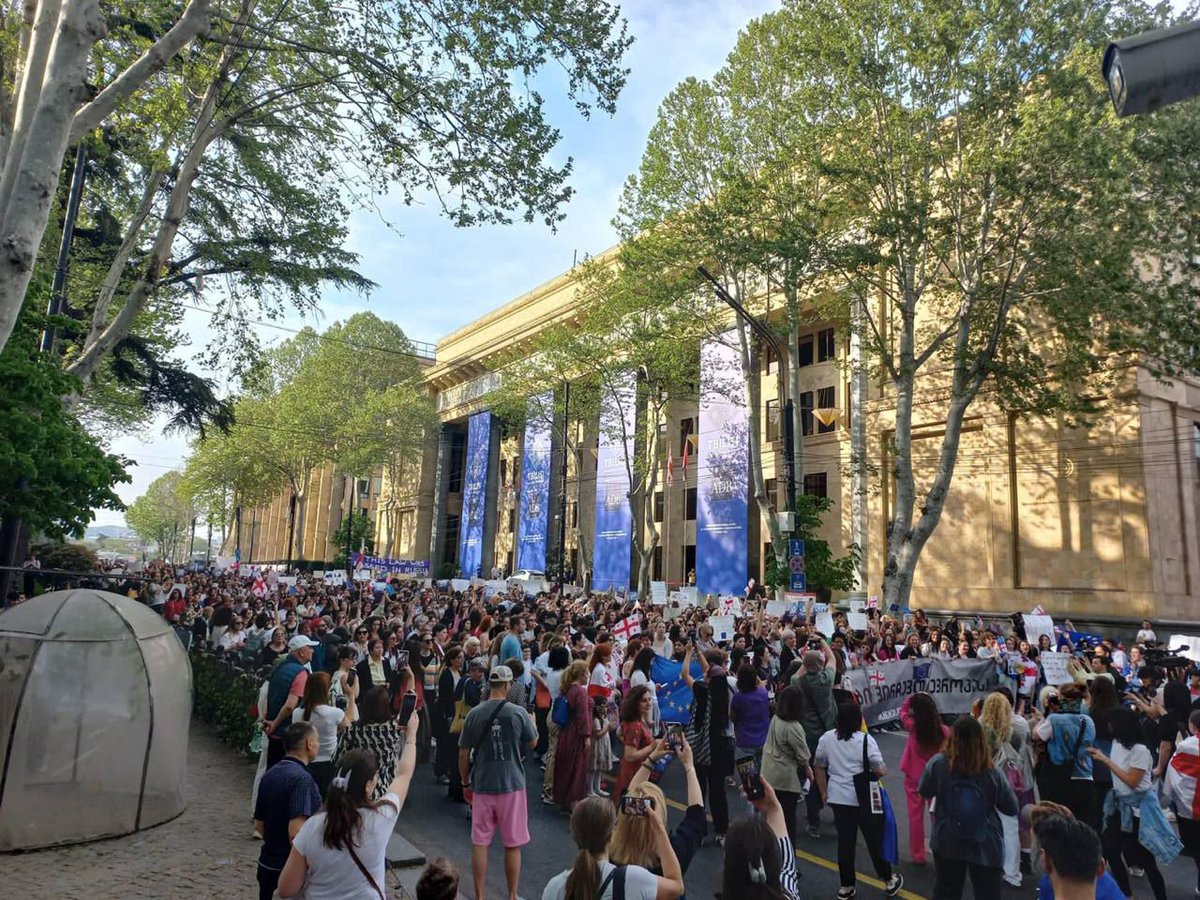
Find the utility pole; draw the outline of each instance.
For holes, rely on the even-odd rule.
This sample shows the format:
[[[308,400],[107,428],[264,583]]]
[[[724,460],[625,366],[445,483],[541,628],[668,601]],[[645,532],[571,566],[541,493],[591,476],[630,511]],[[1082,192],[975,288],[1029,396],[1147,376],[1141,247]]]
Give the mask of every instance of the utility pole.
[[[560,598],[563,591],[565,576],[566,546],[566,518],[567,500],[569,411],[570,397],[570,380],[564,380],[564,406],[562,424],[560,476],[559,519],[559,549],[558,572],[558,589]]]
[[[863,298],[855,298],[851,309],[850,360],[851,375],[850,382],[851,484],[851,543],[858,549],[858,559],[855,569],[855,590],[864,594],[867,590],[867,562],[868,540],[866,405],[868,373],[863,348],[862,331],[864,320]]]
[[[68,273],[70,252],[82,193],[87,150],[81,141],[77,146],[73,173],[64,216],[62,236],[47,309],[47,316],[56,316],[61,314],[65,307],[66,282]],[[43,332],[40,348],[43,353],[52,351],[56,336],[55,326],[48,321]]]

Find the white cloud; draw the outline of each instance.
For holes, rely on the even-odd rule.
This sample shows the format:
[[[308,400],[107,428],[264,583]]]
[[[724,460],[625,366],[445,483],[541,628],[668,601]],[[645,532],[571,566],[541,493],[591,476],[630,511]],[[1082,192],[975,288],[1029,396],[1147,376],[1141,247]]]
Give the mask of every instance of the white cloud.
[[[374,211],[362,210],[352,217],[349,244],[361,257],[361,272],[380,286],[369,298],[331,292],[323,303],[320,324],[328,324],[365,308],[398,323],[412,339],[432,342],[571,267],[574,258],[600,252],[616,240],[610,225],[625,177],[636,168],[659,103],[678,82],[689,76],[709,78],[720,66],[735,43],[737,31],[752,19],[778,6],[777,0],[632,0],[622,7],[636,41],[626,59],[631,72],[614,117],[580,118],[569,103],[547,100],[550,116],[563,133],[557,159],[573,158],[575,195],[557,232],[531,224],[465,230],[454,228],[429,205],[408,207],[388,197],[380,201],[385,215],[402,234],[388,228]],[[163,435],[159,421],[146,434],[114,438],[111,448],[141,463],[131,470],[133,483],[118,490],[127,503],[140,495],[154,478],[181,465],[188,449],[185,438]],[[207,343],[207,322],[201,314],[189,314],[186,323],[195,353]],[[98,510],[98,524],[124,524],[121,515]],[[289,334],[263,326],[263,339],[285,339]],[[290,315],[281,323],[294,329],[304,323],[300,315]],[[221,371],[212,373],[223,383]]]

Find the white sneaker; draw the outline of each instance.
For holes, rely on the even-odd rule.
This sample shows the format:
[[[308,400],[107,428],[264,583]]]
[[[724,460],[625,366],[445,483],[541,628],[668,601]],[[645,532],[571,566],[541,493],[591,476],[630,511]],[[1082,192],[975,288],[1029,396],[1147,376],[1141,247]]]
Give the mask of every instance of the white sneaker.
[[[1129,866],[1127,870],[1129,875],[1133,877],[1141,878],[1145,877],[1145,870],[1141,867]]]

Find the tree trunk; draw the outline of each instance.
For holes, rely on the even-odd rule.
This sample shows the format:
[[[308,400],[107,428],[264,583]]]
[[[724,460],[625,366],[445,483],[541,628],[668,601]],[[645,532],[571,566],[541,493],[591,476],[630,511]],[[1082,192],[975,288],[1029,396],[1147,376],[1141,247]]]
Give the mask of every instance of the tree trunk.
[[[793,472],[795,495],[803,494],[804,474],[804,443],[802,410],[799,400],[800,396],[799,333],[800,329],[798,322],[794,322],[789,329],[788,338],[788,393],[793,405],[792,411],[793,443]],[[783,414],[783,398],[780,398],[781,417]]]
[[[642,527],[638,528],[638,534],[642,537],[638,546],[639,567],[637,592],[640,599],[649,597],[654,551],[659,543],[660,537],[654,518],[654,496],[658,481],[659,425],[661,414],[659,406],[652,397],[646,404],[643,458],[646,462],[646,471],[643,477],[643,488],[641,492],[641,511]],[[652,385],[650,391],[656,390]]]
[[[855,589],[860,592],[867,591],[868,514],[867,495],[868,490],[866,408],[868,374],[863,347],[863,323],[862,298],[857,298],[853,304],[850,344],[850,366],[851,496],[851,545],[856,556],[855,575]]]

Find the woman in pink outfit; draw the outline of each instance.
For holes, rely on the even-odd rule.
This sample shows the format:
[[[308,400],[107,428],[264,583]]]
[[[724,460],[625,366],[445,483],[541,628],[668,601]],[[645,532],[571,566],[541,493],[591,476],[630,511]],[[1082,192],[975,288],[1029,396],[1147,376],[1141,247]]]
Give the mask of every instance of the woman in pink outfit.
[[[900,761],[900,769],[904,774],[904,782],[907,804],[911,855],[915,864],[922,865],[926,864],[925,845],[925,815],[928,802],[918,793],[918,786],[928,760],[942,750],[949,732],[942,722],[934,700],[928,693],[919,692],[905,700],[900,711],[901,722],[908,733],[908,739]]]

